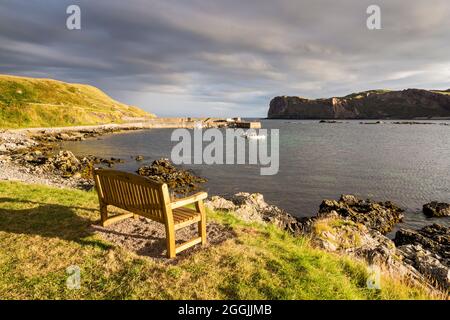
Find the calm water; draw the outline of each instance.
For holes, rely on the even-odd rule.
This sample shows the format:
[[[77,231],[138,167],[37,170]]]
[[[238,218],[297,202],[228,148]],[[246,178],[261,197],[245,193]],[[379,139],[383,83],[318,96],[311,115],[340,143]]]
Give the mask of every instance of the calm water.
[[[231,194],[242,191],[263,193],[267,201],[277,205],[297,216],[312,216],[317,210],[323,198],[338,198],[341,193],[352,193],[364,198],[368,197],[378,200],[390,200],[407,210],[405,226],[419,227],[434,222],[450,225],[449,218],[433,219],[426,219],[421,212],[422,204],[433,200],[450,202],[450,126],[432,125],[398,125],[388,122],[376,125],[363,125],[356,121],[333,124],[321,124],[315,121],[262,120],[262,127],[268,129],[275,128],[280,129],[280,172],[274,176],[260,176],[260,167],[253,165],[197,165],[189,167],[198,174],[209,179],[205,189],[211,194]],[[161,157],[169,158],[171,150],[175,143],[170,141],[171,129],[156,129],[115,135],[104,136],[99,139],[80,142],[64,142],[63,147],[79,155],[94,155],[104,157],[118,157],[126,160],[125,164],[117,166],[118,169],[133,171],[139,166]],[[146,161],[138,163],[132,159],[137,155],[145,155]]]

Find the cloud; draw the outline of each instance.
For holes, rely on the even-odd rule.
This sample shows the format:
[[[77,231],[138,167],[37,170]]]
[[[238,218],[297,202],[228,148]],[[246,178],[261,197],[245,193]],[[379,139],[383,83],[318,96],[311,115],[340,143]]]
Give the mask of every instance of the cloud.
[[[41,1],[8,0],[0,2],[0,73],[47,77],[70,81],[88,83],[99,87],[115,98],[127,103],[137,105],[162,116],[188,115],[221,116],[265,116],[271,98],[276,95],[287,94],[313,98],[347,94],[351,92],[375,88],[450,87],[450,3],[446,0],[420,1],[378,0],[382,15],[382,30],[371,31],[366,28],[366,8],[373,2],[366,0],[211,0],[207,1],[195,0],[131,0],[126,2],[117,0],[76,1],[58,0]],[[70,31],[65,28],[66,9],[71,3],[81,6],[82,31]]]

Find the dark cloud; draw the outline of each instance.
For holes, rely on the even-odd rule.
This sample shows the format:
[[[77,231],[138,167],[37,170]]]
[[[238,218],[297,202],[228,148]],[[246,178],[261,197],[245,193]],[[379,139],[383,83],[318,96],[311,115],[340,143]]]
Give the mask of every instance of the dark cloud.
[[[264,116],[271,96],[282,94],[321,97],[375,88],[403,88],[407,87],[438,88],[450,88],[450,3],[446,0],[421,1],[381,0],[376,2],[382,9],[382,30],[371,31],[366,28],[366,8],[374,1],[358,0],[280,0],[193,0],[153,1],[135,0],[35,1],[5,0],[0,4],[0,73],[58,78],[62,80],[88,83],[98,86],[117,99],[163,115],[227,115]],[[79,4],[82,12],[82,31],[70,31],[65,28],[66,9],[69,4]]]

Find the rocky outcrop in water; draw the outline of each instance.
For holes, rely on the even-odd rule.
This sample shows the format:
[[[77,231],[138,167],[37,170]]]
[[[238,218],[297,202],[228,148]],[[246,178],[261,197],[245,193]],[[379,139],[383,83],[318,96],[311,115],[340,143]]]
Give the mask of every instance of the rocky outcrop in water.
[[[446,217],[450,216],[450,204],[446,203],[441,203],[434,201],[423,205],[423,213],[428,216],[431,217]]]
[[[342,217],[364,225],[370,229],[376,230],[383,234],[385,234],[391,231],[395,225],[403,219],[403,210],[389,201],[385,202],[376,202],[369,200],[363,200],[351,195],[342,195],[338,201],[332,200],[323,200],[319,210],[319,216],[326,215],[334,211],[340,216]]]
[[[299,97],[279,96],[272,99],[268,113],[268,118],[275,119],[410,119],[420,117],[450,117],[450,90],[445,91],[413,89],[399,91],[375,90],[352,94],[342,97],[335,97],[324,99],[318,99],[312,100]]]
[[[140,167],[137,171],[139,175],[148,177],[150,179],[166,183],[168,186],[170,191],[174,197],[181,196],[185,196],[200,189],[201,184],[207,181],[206,179],[196,176],[192,171],[180,169],[176,167],[167,159],[161,159],[153,161],[152,165]]]

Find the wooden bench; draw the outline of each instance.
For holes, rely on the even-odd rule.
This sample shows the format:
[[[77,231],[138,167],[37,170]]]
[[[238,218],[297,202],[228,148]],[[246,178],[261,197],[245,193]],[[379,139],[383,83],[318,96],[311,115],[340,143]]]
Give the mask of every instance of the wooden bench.
[[[99,199],[102,226],[106,226],[124,219],[132,217],[136,218],[142,216],[161,223],[165,225],[167,248],[167,257],[173,258],[180,252],[199,243],[206,244],[206,214],[203,204],[203,200],[207,198],[207,193],[201,192],[186,198],[171,201],[167,184],[158,182],[138,175],[114,170],[98,169],[94,169],[94,180]],[[199,236],[194,238],[189,241],[179,245],[175,245],[175,231],[193,224],[198,223]],[[108,217],[108,213],[107,208],[110,205],[126,210],[130,213]],[[195,210],[186,207],[184,206],[195,203]]]

